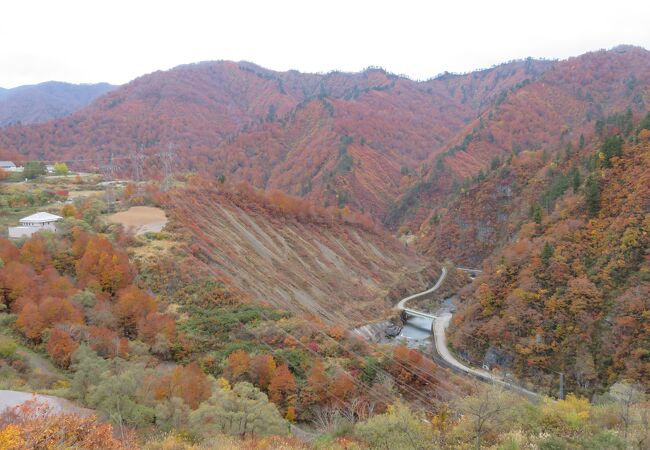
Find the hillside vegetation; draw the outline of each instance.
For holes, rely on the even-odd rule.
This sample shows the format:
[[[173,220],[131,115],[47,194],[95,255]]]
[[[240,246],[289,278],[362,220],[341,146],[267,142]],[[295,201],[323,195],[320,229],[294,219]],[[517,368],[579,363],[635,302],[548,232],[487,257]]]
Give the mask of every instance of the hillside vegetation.
[[[636,380],[646,385],[650,379],[650,337],[647,326],[649,308],[650,186],[650,119],[649,115],[636,132],[626,132],[615,127],[609,129],[622,134],[604,134],[590,147],[574,151],[570,147],[550,160],[539,152],[523,153],[495,171],[467,192],[449,212],[451,218],[442,220],[437,230],[447,239],[487,255],[491,247],[495,251],[483,264],[485,271],[465,293],[462,307],[454,319],[453,345],[463,349],[473,360],[482,360],[487,353],[520,376],[534,377],[547,383],[556,382],[556,373],[565,372],[569,388],[574,391],[588,393],[601,389],[620,379]],[[469,234],[453,240],[459,219],[474,223],[497,222],[501,216],[503,229],[482,241]],[[453,253],[452,245],[446,245],[446,250]]]
[[[420,164],[439,151],[498,97],[500,93],[528,79],[533,79],[549,67],[551,63],[530,60],[511,63],[466,75],[447,75],[425,82],[415,82],[375,68],[353,74],[335,72],[323,75],[270,71],[249,63],[211,62],[181,66],[166,72],[158,72],[141,77],[105,95],[88,107],[70,117],[39,126],[7,128],[0,133],[0,149],[17,150],[32,158],[73,160],[83,158],[106,160],[113,154],[123,171],[130,173],[128,153],[141,145],[151,158],[147,164],[150,176],[161,170],[156,153],[172,144],[177,154],[178,169],[196,171],[249,183],[262,188],[276,188],[290,194],[308,197],[321,206],[349,205],[360,211],[384,216],[390,204],[420,171]],[[91,161],[82,165],[100,165]]]

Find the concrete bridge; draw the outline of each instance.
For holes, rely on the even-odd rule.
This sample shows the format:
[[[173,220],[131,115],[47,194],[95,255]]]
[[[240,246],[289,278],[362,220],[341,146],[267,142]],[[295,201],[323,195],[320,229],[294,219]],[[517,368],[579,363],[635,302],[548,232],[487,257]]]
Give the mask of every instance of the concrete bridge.
[[[403,308],[405,309],[402,309],[402,314],[407,316],[415,317],[419,317],[434,320],[438,317],[435,315],[416,310],[407,308]]]

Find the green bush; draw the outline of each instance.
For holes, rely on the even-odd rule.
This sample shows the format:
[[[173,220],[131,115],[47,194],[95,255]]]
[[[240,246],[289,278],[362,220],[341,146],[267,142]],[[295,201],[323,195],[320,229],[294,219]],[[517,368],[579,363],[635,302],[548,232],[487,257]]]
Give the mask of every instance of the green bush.
[[[564,450],[568,448],[566,441],[564,439],[554,436],[545,439],[539,442],[538,445],[539,450]]]
[[[0,357],[7,359],[12,359],[15,355],[17,348],[17,344],[13,339],[6,337],[0,337]]]

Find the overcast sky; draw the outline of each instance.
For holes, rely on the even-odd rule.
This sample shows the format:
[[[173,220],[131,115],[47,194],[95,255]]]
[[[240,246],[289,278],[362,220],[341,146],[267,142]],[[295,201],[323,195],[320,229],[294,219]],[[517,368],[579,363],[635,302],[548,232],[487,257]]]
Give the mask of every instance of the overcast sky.
[[[120,84],[149,72],[168,69],[180,64],[208,60],[248,60],[268,68],[279,70],[295,69],[311,72],[326,72],[332,70],[357,71],[372,65],[417,79],[425,79],[445,71],[464,72],[523,57],[563,58],[620,44],[634,44],[650,49],[650,0],[580,1],[563,0],[529,1],[429,1],[281,0],[178,1],[8,0],[0,3],[0,85],[5,88],[51,80],[75,82],[107,82]]]

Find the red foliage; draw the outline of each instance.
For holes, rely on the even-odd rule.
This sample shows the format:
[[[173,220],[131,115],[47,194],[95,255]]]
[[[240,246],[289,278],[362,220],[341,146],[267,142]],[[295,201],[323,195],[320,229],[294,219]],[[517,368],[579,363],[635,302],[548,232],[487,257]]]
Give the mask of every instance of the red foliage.
[[[137,325],[142,321],[150,314],[156,312],[156,301],[151,295],[132,285],[125,288],[119,292],[117,302],[115,306],[115,313],[126,337],[135,337],[137,334]]]
[[[250,376],[253,382],[262,389],[266,389],[272,380],[276,370],[276,364],[272,355],[266,354],[259,354],[252,358],[250,365]]]

